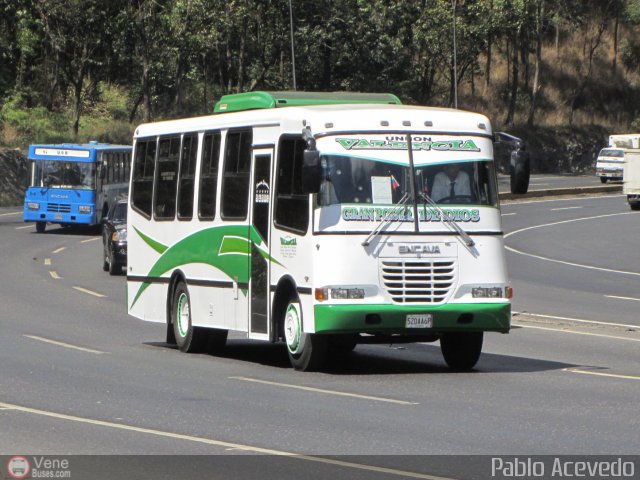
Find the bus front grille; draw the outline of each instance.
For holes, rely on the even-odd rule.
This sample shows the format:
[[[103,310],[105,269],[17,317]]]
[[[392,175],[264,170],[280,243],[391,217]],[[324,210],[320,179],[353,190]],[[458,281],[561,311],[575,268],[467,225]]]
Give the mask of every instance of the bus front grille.
[[[69,213],[71,212],[71,205],[69,204],[52,203],[48,203],[47,208],[48,212]]]
[[[416,259],[404,260],[385,260],[381,262],[381,275],[385,289],[395,303],[428,303],[437,304],[445,301],[455,283],[455,261],[442,259]]]

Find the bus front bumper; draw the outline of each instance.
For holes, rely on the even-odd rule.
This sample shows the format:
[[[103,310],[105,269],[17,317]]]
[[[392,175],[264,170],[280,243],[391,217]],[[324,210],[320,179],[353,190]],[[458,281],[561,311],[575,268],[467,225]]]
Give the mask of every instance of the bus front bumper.
[[[90,225],[95,223],[95,215],[92,213],[88,214],[72,213],[50,212],[33,211],[25,210],[24,213],[24,222],[46,222],[64,224],[83,224]]]
[[[511,317],[511,303],[485,303],[461,304],[457,303],[435,306],[409,306],[372,304],[364,305],[314,305],[315,333],[352,333],[425,335],[456,331],[485,331],[508,333],[510,329]],[[407,328],[408,316],[431,316],[432,326],[427,328]]]

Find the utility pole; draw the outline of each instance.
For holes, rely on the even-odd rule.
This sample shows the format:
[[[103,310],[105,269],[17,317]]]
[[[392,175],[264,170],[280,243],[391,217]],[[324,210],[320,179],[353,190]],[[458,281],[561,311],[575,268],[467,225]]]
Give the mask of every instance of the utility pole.
[[[293,86],[293,90],[295,91],[297,90],[296,83],[295,56],[294,45],[294,36],[293,21],[292,4],[292,0],[289,0],[290,20],[290,28],[291,50],[292,64]]]
[[[453,17],[452,21],[453,27],[453,63],[454,101],[454,108],[458,109],[457,76],[457,51],[456,28],[456,12],[457,0],[451,0],[453,13]]]

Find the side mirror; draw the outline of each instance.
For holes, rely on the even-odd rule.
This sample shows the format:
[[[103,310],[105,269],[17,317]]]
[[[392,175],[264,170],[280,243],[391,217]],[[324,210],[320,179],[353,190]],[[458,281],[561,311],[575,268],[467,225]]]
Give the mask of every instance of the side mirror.
[[[315,150],[306,149],[303,153],[302,180],[302,189],[304,194],[318,193],[320,189],[322,170],[319,151]]]
[[[530,159],[528,151],[524,150],[524,144],[522,147],[517,149],[512,152],[510,162],[510,189],[513,194],[523,194],[527,193],[530,179]]]

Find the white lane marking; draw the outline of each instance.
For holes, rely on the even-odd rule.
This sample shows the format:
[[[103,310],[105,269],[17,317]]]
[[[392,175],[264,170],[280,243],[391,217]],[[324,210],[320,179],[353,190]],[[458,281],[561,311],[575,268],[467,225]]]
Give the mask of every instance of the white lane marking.
[[[636,301],[640,301],[640,298],[628,297],[622,296],[608,295],[604,295],[604,297],[609,298],[625,300]]]
[[[44,263],[45,266],[50,266],[51,264],[51,259],[49,258],[45,258],[43,263]]]
[[[514,212],[512,213],[503,213],[500,215],[505,216],[510,216],[518,214]]]
[[[253,378],[233,376],[228,378],[232,379],[269,385],[287,388],[297,389],[311,392],[318,393],[356,398],[391,403],[406,405],[418,405],[419,403],[393,399],[387,398],[364,395],[324,389],[281,383],[262,380]]]
[[[520,314],[525,315],[543,318],[553,319],[560,320],[564,320],[581,323],[594,324],[604,326],[614,326],[627,328],[634,329],[640,329],[640,325],[623,324],[591,320],[579,319],[569,317],[555,316],[542,314],[538,314],[526,312],[515,312],[514,310],[513,314],[516,315]]]
[[[553,208],[549,210],[552,211],[557,211],[568,210],[577,209],[581,209],[584,207],[580,206],[572,206],[574,207],[569,207]]]
[[[99,293],[82,287],[77,286],[73,286],[72,288],[78,291],[94,296],[99,298],[103,298],[106,296],[104,295]]]
[[[568,198],[555,198],[538,200],[522,201],[503,200],[500,204],[511,205],[520,205],[550,202],[571,201],[575,201],[575,196],[571,196]],[[606,195],[588,196],[580,197],[581,200],[587,200],[606,199],[618,197],[626,197],[626,195],[618,194],[614,195]]]
[[[103,237],[94,237],[92,238],[86,239],[81,241],[80,243],[87,243],[92,242],[98,240],[99,240]]]
[[[574,330],[570,330],[559,328],[554,328],[535,326],[518,324],[512,323],[512,326],[528,329],[534,329],[538,330],[551,331],[561,333],[565,333],[581,335],[612,339],[619,340],[636,342],[640,342],[640,338],[631,338],[608,335],[586,332],[582,332]]]
[[[86,348],[77,346],[66,343],[53,340],[38,336],[30,335],[24,335],[24,337],[39,341],[50,344],[60,346],[65,348],[77,350],[89,353],[98,354],[104,354],[107,352]]]
[[[64,414],[12,404],[0,402],[0,408],[58,419],[140,433],[210,445],[262,454],[272,455],[348,468],[356,470],[368,471],[392,475],[400,477],[415,478],[427,480],[454,480],[450,478],[420,473],[357,463],[299,454],[285,451],[264,448],[218,440],[210,438],[194,436],[134,426],[122,423],[118,423]]]
[[[64,247],[60,247],[52,252],[54,254],[56,254],[61,252],[67,248],[63,246]]]
[[[610,217],[635,214],[637,212],[630,211],[620,213],[599,215],[597,216],[583,217],[561,221],[544,224],[536,225],[527,227],[510,232],[504,235],[504,238],[507,238],[518,233],[534,229],[545,227],[552,226],[574,222],[588,220]]]
[[[593,270],[611,273],[616,273],[635,276],[640,276],[640,272],[633,272],[599,267],[560,260],[524,252],[508,246],[504,247],[509,251],[522,255],[542,260],[560,264]],[[504,235],[505,239],[515,234],[534,229],[551,226],[587,220],[634,214],[637,212],[624,212],[622,213],[610,214],[573,219],[532,226],[513,231]]]
[[[551,262],[575,267],[604,272],[620,274],[636,276],[640,276],[640,272],[633,272],[621,270],[611,269],[605,268],[565,261],[560,260],[542,256],[529,253],[518,250],[511,247],[505,246],[505,249],[514,253],[529,257]]]
[[[21,211],[17,211],[15,212],[11,212],[0,214],[0,217],[6,216],[10,216],[17,215],[23,212]]]
[[[56,271],[52,270],[50,270],[49,273],[52,278],[57,280],[61,278]]]
[[[33,228],[35,225],[36,224],[32,224],[28,225],[14,228],[17,230],[20,230],[29,228]]]
[[[580,369],[580,368],[573,367],[571,368],[566,368],[562,371],[587,375],[600,376],[613,378],[633,380],[640,380],[640,376],[625,375],[608,373],[602,372],[598,372]]]

